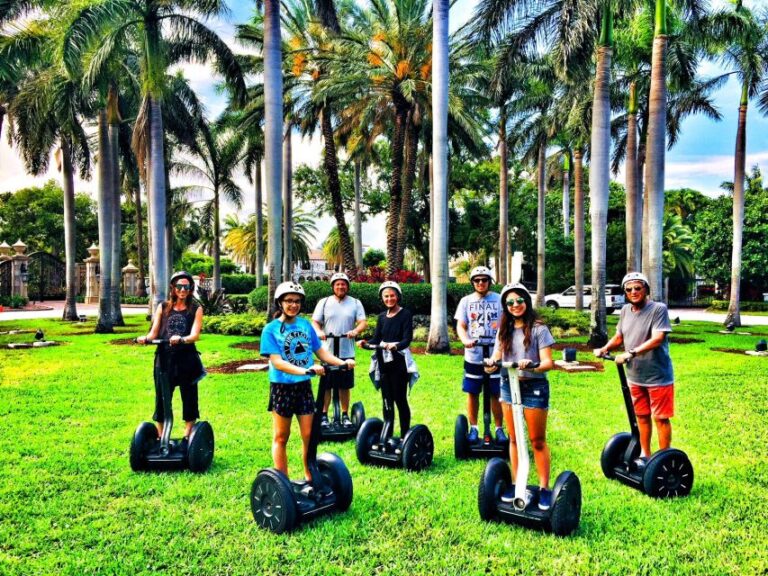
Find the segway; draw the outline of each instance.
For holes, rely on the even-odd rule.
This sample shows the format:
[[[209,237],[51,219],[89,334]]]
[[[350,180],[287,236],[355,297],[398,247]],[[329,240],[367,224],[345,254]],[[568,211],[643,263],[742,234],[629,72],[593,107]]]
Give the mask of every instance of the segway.
[[[470,442],[468,437],[469,425],[467,417],[463,414],[459,415],[456,420],[454,434],[454,452],[456,459],[501,457],[502,458],[509,458],[509,440],[499,443],[491,434],[491,397],[490,384],[491,378],[489,374],[484,373],[482,383],[483,409],[483,435],[475,442]],[[481,345],[483,354],[483,360],[490,358],[492,348],[495,343],[491,340],[475,340],[475,345]]]
[[[693,487],[694,477],[693,467],[686,453],[678,449],[670,448],[657,451],[646,461],[639,458],[641,450],[637,420],[624,368],[622,364],[617,364],[617,368],[631,433],[624,432],[613,435],[604,446],[601,456],[601,467],[606,478],[615,479],[652,497],[663,498],[687,496]],[[615,361],[615,356],[606,355],[601,358]]]
[[[410,471],[420,471],[430,466],[432,462],[434,453],[434,442],[431,433],[426,425],[419,424],[411,427],[402,439],[393,436],[393,430],[394,422],[384,422],[378,418],[369,418],[363,422],[357,435],[356,442],[356,453],[358,460],[361,464],[379,464],[396,467],[402,467]],[[384,344],[371,345],[366,343],[361,346],[367,350],[384,349]],[[394,405],[394,398],[388,397],[382,388],[382,397],[384,402]]]
[[[173,423],[172,392],[166,367],[161,359],[154,368],[154,376],[161,389],[164,418],[162,438],[159,434],[155,423],[143,422],[136,428],[130,447],[130,464],[133,471],[160,471],[188,469],[193,472],[205,472],[211,465],[214,454],[214,434],[211,425],[206,421],[198,421],[191,430],[188,442],[183,439],[170,439]],[[168,339],[155,339],[147,342],[159,346],[170,346]]]
[[[349,471],[341,458],[334,453],[323,453],[317,456],[317,449],[320,439],[320,424],[325,388],[323,378],[318,388],[308,452],[308,463],[313,481],[300,480],[292,481],[282,472],[274,468],[262,469],[257,475],[252,485],[250,501],[253,518],[260,526],[278,534],[292,531],[301,523],[316,517],[336,511],[346,511],[351,504],[353,496],[353,484]],[[324,365],[326,371],[346,370],[346,366],[332,366]],[[316,373],[311,369],[306,373],[312,377]]]
[[[365,410],[362,402],[355,402],[352,406],[350,417],[352,423],[352,427],[343,427],[341,420],[342,413],[339,396],[340,392],[336,379],[330,375],[326,377],[331,380],[332,394],[333,416],[327,427],[321,427],[321,440],[325,441],[328,440],[343,441],[356,437],[359,429],[365,419]],[[333,353],[338,359],[341,338],[349,338],[346,336],[330,334],[326,334],[326,338],[333,339]]]
[[[494,520],[498,519],[531,528],[543,529],[559,536],[569,535],[579,527],[581,508],[581,485],[578,477],[574,472],[564,471],[559,474],[552,490],[552,506],[547,510],[540,510],[537,505],[539,486],[527,485],[530,464],[527,445],[522,402],[519,383],[518,366],[516,362],[495,362],[496,366],[510,369],[510,382],[512,405],[518,460],[518,466],[514,488],[514,500],[510,504],[501,500],[501,496],[512,483],[510,467],[502,458],[494,458],[489,461],[481,477],[478,493],[478,505],[481,518],[485,520]],[[529,366],[534,369],[540,363],[535,363]]]

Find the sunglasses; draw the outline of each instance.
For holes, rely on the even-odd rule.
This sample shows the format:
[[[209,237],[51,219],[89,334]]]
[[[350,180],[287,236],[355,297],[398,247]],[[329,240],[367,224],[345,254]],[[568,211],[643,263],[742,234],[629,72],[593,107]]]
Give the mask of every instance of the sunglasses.
[[[471,281],[474,283],[489,283],[490,281],[490,279],[486,278],[476,278]]]
[[[190,291],[192,287],[188,284],[176,284],[174,285],[177,290],[184,291]]]
[[[301,300],[299,299],[284,299],[282,302],[285,304],[297,305],[301,304]]]
[[[521,297],[519,297],[514,299],[510,299],[506,301],[506,306],[510,307],[521,304],[525,303],[525,299]]]
[[[625,288],[625,292],[629,294],[629,293],[636,292],[640,292],[645,288],[642,286],[638,286],[640,287],[634,286],[636,287],[627,287]]]

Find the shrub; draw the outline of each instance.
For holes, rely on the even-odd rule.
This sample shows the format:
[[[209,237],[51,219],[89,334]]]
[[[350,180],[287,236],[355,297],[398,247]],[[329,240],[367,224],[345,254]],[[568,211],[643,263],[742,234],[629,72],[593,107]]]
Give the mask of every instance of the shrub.
[[[256,276],[252,274],[222,274],[222,286],[227,294],[244,294],[246,295],[256,287]]]
[[[545,307],[537,309],[538,313],[550,329],[554,337],[570,337],[587,334],[589,333],[590,323],[590,317],[588,313],[562,309],[554,310]],[[559,329],[558,332],[561,336],[555,336],[555,328]]]
[[[184,270],[193,275],[197,275],[204,274],[209,277],[212,275],[213,267],[213,258],[205,255],[191,252],[184,252],[181,257],[176,263],[174,267],[177,270]],[[237,272],[238,266],[227,258],[221,258],[220,263],[220,268],[222,275],[229,273]]]
[[[203,320],[203,332],[208,333],[231,335],[243,335],[256,336],[260,335],[267,322],[266,316],[262,314],[257,315],[253,314],[231,314],[227,315],[205,316]]]
[[[228,295],[228,299],[232,312],[236,314],[239,314],[247,312],[249,307],[248,294],[232,294]]]
[[[149,297],[125,296],[121,297],[121,304],[134,305],[147,305],[149,302]]]
[[[762,311],[768,311],[768,302],[744,301],[740,301],[740,312],[746,312],[751,311],[755,312]],[[729,301],[725,300],[713,300],[707,310],[714,311],[727,311],[729,306]]]
[[[28,302],[28,299],[17,295],[12,296],[0,296],[0,305],[7,307],[16,309],[25,307]]]

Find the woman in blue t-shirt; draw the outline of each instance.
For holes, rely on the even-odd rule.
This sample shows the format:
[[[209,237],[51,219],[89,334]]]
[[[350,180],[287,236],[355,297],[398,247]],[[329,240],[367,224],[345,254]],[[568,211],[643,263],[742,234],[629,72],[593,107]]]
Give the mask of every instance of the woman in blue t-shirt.
[[[354,368],[354,359],[341,360],[321,347],[321,343],[310,322],[299,315],[306,295],[301,285],[291,282],[283,282],[275,290],[275,301],[281,315],[265,327],[261,335],[260,354],[269,357],[270,398],[268,410],[272,412],[273,426],[272,458],[275,468],[288,475],[286,447],[290,434],[292,416],[297,415],[303,446],[302,455],[306,480],[312,480],[307,461],[314,409],[314,401],[310,381],[310,369],[319,375],[324,375],[324,367],[313,360],[315,353],[324,363],[339,366],[347,364],[350,368]]]
[[[530,294],[523,284],[511,284],[504,287],[501,293],[503,312],[491,361],[517,362],[521,371],[519,381],[524,416],[533,450],[534,459],[540,483],[539,508],[547,511],[551,506],[551,492],[549,486],[551,462],[550,451],[546,441],[546,428],[549,403],[549,386],[546,373],[554,367],[551,350],[554,340],[549,330],[539,318],[533,307]],[[515,478],[518,464],[516,441],[509,379],[503,377],[500,388],[500,399],[509,437],[509,447],[513,479]],[[501,496],[503,501],[510,502],[515,498],[511,490]],[[533,369],[527,369],[530,364],[540,362],[539,366]],[[486,367],[486,372],[495,372],[496,366]]]

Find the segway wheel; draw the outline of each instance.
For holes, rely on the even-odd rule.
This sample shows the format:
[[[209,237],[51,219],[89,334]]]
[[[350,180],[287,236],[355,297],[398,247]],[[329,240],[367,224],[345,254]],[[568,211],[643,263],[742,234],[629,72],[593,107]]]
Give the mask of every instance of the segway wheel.
[[[479,484],[478,493],[478,506],[480,517],[484,520],[488,521],[493,520],[497,517],[497,505],[503,492],[512,484],[511,473],[509,466],[502,458],[494,457],[488,463],[485,468]]]
[[[355,430],[359,430],[360,427],[365,420],[365,412],[364,407],[362,402],[355,402],[352,407],[351,420],[354,426]]]
[[[254,519],[260,526],[278,534],[293,530],[297,523],[297,509],[291,484],[284,474],[273,468],[260,471],[252,484],[251,497],[251,508]]]
[[[467,458],[469,453],[468,430],[468,421],[465,415],[459,415],[456,420],[454,434],[454,452],[455,458],[460,460]]]
[[[371,418],[363,422],[358,432],[356,439],[356,453],[358,460],[361,464],[367,464],[371,462],[369,452],[376,440],[380,436],[383,426],[383,421],[377,418]]]
[[[556,481],[554,491],[555,498],[551,510],[550,523],[553,534],[560,536],[566,536],[578,529],[580,519],[582,495],[580,481],[576,474],[566,470],[560,474]]]
[[[649,496],[657,498],[665,498],[687,496],[693,487],[694,477],[693,467],[685,452],[677,449],[667,449],[658,452],[651,457],[647,463],[643,477],[643,490]]]
[[[601,456],[601,467],[605,477],[611,479],[615,478],[615,467],[619,465],[622,461],[627,448],[632,438],[630,433],[623,432],[616,434],[610,438],[604,447]]]
[[[211,425],[205,421],[200,421],[194,425],[190,435],[187,454],[189,469],[193,472],[205,472],[210,466],[212,462],[214,454],[214,434]]]
[[[339,511],[344,511],[348,509],[351,504],[353,497],[353,484],[351,476],[345,464],[341,458],[333,453],[322,453],[317,458],[318,468],[325,479],[331,486],[336,496],[336,506]]]
[[[143,471],[147,470],[147,455],[153,446],[159,439],[159,435],[155,425],[148,422],[143,422],[137,428],[132,439],[130,447],[130,466],[133,471]]]
[[[407,432],[403,445],[402,459],[405,469],[411,471],[420,471],[430,466],[433,460],[434,448],[434,442],[430,430],[424,425],[417,425]]]

